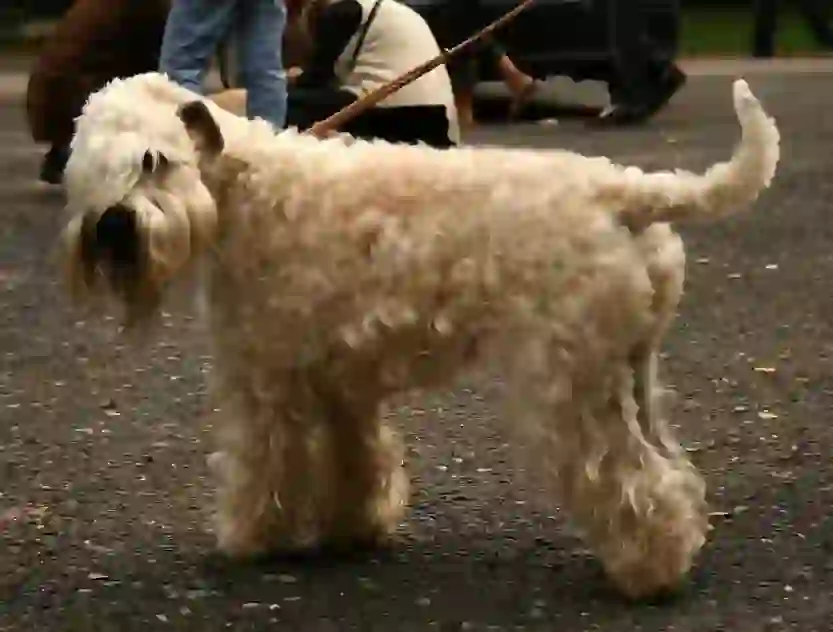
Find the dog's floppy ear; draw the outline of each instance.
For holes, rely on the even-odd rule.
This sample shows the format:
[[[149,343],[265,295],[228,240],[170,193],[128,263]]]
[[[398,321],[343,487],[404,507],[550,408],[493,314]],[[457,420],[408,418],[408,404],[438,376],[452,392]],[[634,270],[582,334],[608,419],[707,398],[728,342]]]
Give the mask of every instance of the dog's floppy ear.
[[[224,150],[224,139],[220,129],[205,103],[200,100],[195,100],[181,106],[178,111],[179,116],[189,134],[194,141],[198,152],[213,156],[219,155]]]

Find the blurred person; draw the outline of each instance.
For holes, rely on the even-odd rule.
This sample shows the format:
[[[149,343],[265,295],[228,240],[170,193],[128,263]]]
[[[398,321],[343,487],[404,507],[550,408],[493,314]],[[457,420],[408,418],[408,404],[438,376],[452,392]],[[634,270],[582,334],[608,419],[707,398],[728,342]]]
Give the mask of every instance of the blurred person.
[[[772,58],[775,53],[775,37],[777,29],[778,0],[754,0],[753,56],[760,58]],[[830,25],[831,18],[827,3],[820,0],[797,0],[797,7],[805,19],[819,45],[826,49],[833,50],[833,30]]]
[[[225,37],[232,36],[239,55],[239,77],[241,85],[247,89],[246,113],[249,118],[260,118],[269,122],[277,129],[283,128],[286,121],[287,96],[286,75],[282,60],[282,43],[287,17],[287,9],[283,0],[173,0],[164,32],[158,68],[177,83],[199,94],[203,93],[204,81],[212,57]]]
[[[304,59],[308,58],[312,48],[312,41],[309,33],[308,20],[309,7],[314,4],[314,0],[285,0],[286,12],[286,22],[282,37],[282,61],[287,73],[287,79],[291,78],[292,71],[301,65]],[[232,32],[223,39],[220,45],[218,53],[218,68],[223,86],[227,90],[239,87],[238,75],[239,45],[237,41],[236,33]]]
[[[452,83],[461,125],[465,129],[474,123],[474,93],[483,67],[495,71],[509,90],[511,98],[509,109],[509,119],[516,118],[535,95],[542,84],[518,68],[498,41],[490,34],[449,60],[447,64]],[[464,41],[486,26],[486,16],[480,0],[444,0],[438,11],[436,22],[436,34],[443,48],[449,49]]]
[[[440,48],[430,28],[422,17],[410,7],[396,0],[318,0],[309,7],[307,23],[313,48],[305,63],[297,70],[289,86],[287,124],[304,130],[392,80],[440,54]],[[358,138],[379,138],[392,142],[415,143],[420,142],[443,148],[458,144],[459,130],[451,83],[447,70],[441,65],[356,117],[339,130]]]

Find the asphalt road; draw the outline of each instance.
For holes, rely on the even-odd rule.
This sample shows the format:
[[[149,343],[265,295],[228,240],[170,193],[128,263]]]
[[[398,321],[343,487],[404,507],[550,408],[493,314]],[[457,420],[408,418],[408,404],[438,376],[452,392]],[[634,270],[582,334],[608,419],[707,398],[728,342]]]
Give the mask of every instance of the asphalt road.
[[[150,630],[246,630],[333,631],[500,630],[734,632],[821,631],[833,629],[833,330],[833,223],[829,217],[833,200],[833,76],[820,74],[756,75],[750,83],[781,123],[785,154],[775,186],[751,213],[718,224],[682,227],[689,253],[689,281],[682,311],[666,343],[665,379],[677,393],[673,419],[709,483],[715,530],[683,594],[664,603],[632,605],[619,600],[557,509],[541,510],[535,490],[524,487],[494,414],[495,383],[465,384],[430,398],[397,402],[391,413],[407,428],[414,485],[412,512],[391,550],[353,556],[239,566],[215,557],[205,523],[212,493],[204,459],[211,447],[199,419],[206,406],[205,375],[212,363],[204,334],[183,301],[173,300],[152,344],[134,347],[117,338],[114,322],[91,319],[69,309],[49,256],[63,220],[60,198],[32,186],[39,156],[25,136],[19,103],[0,107],[0,630],[75,632]],[[590,132],[577,122],[493,128],[478,133],[476,141],[577,149],[651,167],[700,167],[727,156],[737,137],[728,77],[697,77],[664,115],[642,130]]]

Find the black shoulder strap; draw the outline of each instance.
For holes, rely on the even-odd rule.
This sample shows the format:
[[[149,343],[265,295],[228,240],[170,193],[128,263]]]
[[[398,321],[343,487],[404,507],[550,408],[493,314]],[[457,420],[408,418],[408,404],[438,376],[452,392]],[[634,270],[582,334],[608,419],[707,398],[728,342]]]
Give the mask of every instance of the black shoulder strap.
[[[351,71],[355,68],[359,53],[361,52],[367,33],[374,20],[383,1],[384,0],[376,0],[376,1],[370,11],[367,19],[362,26],[358,39],[349,64],[349,70]]]

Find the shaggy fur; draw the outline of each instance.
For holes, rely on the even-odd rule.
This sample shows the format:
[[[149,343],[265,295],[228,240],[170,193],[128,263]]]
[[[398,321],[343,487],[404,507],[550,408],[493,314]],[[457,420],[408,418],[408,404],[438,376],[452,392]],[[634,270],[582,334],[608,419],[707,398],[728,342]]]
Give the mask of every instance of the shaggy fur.
[[[506,379],[511,403],[505,419],[519,444],[530,444],[529,463],[552,484],[552,500],[568,510],[618,586],[630,596],[646,596],[675,586],[688,571],[708,532],[704,484],[655,406],[657,349],[683,292],[684,246],[666,221],[728,216],[750,204],[773,179],[779,154],[778,130],[742,80],[734,85],[734,102],[744,136],[732,158],[701,175],[685,172],[648,173],[568,152],[483,148],[445,150],[364,141],[320,140],[288,130],[275,136],[265,123],[238,118],[176,86],[156,73],[112,83],[90,99],[79,121],[67,174],[69,207],[74,216],[66,230],[70,278],[74,289],[114,296],[126,306],[129,319],[142,320],[157,306],[166,284],[196,262],[206,271],[210,322],[216,348],[216,389],[223,415],[217,425],[219,449],[209,460],[219,476],[217,535],[220,548],[231,555],[253,555],[277,549],[376,542],[388,535],[403,517],[408,492],[400,437],[379,418],[379,405],[394,393],[440,386],[474,366],[497,366]]]

